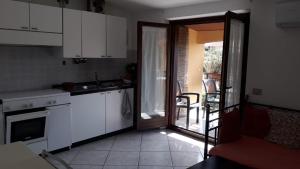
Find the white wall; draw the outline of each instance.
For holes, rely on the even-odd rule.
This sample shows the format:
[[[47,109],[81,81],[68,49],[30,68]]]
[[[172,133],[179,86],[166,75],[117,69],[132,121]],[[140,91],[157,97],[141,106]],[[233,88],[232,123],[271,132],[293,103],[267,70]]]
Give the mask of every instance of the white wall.
[[[250,96],[250,100],[254,102],[298,109],[300,109],[299,94],[300,96],[300,79],[298,73],[300,70],[300,28],[294,29],[284,29],[276,27],[275,22],[275,4],[276,0],[225,0],[222,2],[217,2],[205,4],[169,9],[163,11],[142,13],[136,16],[136,20],[164,22],[167,18],[177,18],[189,16],[195,16],[203,14],[222,12],[230,10],[234,10],[247,9],[251,11],[250,37],[247,78],[247,84],[246,91]],[[252,88],[258,88],[263,89],[263,95],[259,96],[252,95]],[[136,45],[135,41],[132,45]]]
[[[249,51],[247,81],[247,91],[250,95],[250,99],[256,102],[292,108],[300,109],[299,94],[300,96],[300,81],[298,73],[300,72],[300,28],[294,29],[284,29],[276,27],[275,22],[275,0],[256,0],[252,3],[251,12],[251,22]],[[258,88],[263,89],[263,96],[251,96],[252,88]]]

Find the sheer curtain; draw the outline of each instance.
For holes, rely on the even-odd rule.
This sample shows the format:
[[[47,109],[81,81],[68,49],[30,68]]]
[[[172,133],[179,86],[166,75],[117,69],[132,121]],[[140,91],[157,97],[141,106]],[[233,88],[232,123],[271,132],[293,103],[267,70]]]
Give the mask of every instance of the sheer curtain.
[[[141,100],[141,115],[143,119],[150,119],[156,116],[165,116],[166,77],[167,52],[166,46],[167,40],[167,32],[166,28],[149,27],[145,26],[143,29],[143,39],[142,44],[143,42],[142,67],[142,77]]]
[[[225,107],[237,104],[240,102],[241,79],[242,75],[242,58],[243,54],[244,36],[244,23],[238,20],[233,19],[231,20],[230,39],[229,50],[228,59],[227,80],[227,87],[232,87],[226,91]]]

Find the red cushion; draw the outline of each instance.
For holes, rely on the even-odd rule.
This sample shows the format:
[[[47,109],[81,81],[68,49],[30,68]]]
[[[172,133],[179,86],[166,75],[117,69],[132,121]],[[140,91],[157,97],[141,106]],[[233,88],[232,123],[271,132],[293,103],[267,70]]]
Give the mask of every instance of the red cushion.
[[[266,109],[259,109],[249,105],[246,105],[244,111],[243,118],[242,131],[241,131],[243,135],[246,135],[259,138],[264,138],[269,132],[271,126],[269,117],[268,112]]]
[[[234,142],[224,144],[220,144],[214,147],[210,150],[209,154],[215,156],[219,156],[229,160],[237,162],[240,164],[247,166],[251,168],[264,169],[300,169],[300,150],[287,149],[280,145],[274,144],[264,140],[252,137],[242,136],[241,139]]]
[[[219,143],[225,143],[229,142],[234,141],[240,138],[240,113],[238,109],[234,109],[233,111],[226,113],[223,114],[223,117],[221,123],[222,127],[220,128]]]

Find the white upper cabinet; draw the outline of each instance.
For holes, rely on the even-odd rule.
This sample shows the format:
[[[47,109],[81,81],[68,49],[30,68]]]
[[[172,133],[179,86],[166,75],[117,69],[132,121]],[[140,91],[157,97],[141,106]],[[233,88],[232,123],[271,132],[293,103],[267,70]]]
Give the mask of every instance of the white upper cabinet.
[[[95,58],[106,57],[106,21],[106,15],[95,13],[82,11],[82,53],[83,57],[88,58]]]
[[[66,9],[67,8],[63,9],[63,21],[64,25],[63,30],[63,42],[64,50],[63,48],[65,58],[80,58],[82,54],[81,46],[82,42],[81,33],[81,16],[82,12],[78,10]]]
[[[33,31],[45,32],[56,33],[62,33],[62,8],[47,6],[35,4],[30,3],[30,30]]]
[[[1,0],[0,5],[0,28],[5,29],[28,30],[29,28],[29,3],[20,2],[9,0]]]
[[[108,14],[107,19],[107,57],[112,58],[126,58],[127,56],[127,22],[125,18],[118,17],[114,16],[109,16]]]

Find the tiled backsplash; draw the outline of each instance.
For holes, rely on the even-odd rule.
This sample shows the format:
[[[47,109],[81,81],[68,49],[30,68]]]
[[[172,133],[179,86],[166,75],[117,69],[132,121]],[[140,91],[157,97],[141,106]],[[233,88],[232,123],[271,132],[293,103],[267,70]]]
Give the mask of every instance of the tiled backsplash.
[[[58,84],[64,82],[81,82],[94,80],[94,73],[97,72],[100,80],[118,79],[124,74],[126,64],[131,63],[136,61],[135,52],[128,52],[128,59],[88,59],[88,62],[83,64],[73,64],[72,59],[64,59],[62,56],[62,48],[56,47],[24,47],[4,46],[0,46],[0,92],[17,91],[25,90],[44,89],[49,88],[54,84]],[[66,65],[63,65],[63,61],[66,61]]]

